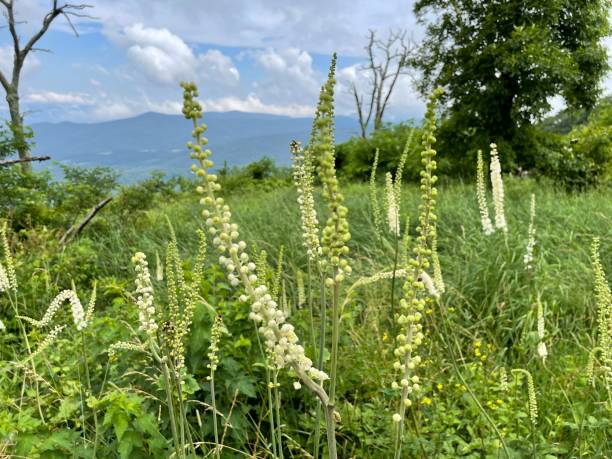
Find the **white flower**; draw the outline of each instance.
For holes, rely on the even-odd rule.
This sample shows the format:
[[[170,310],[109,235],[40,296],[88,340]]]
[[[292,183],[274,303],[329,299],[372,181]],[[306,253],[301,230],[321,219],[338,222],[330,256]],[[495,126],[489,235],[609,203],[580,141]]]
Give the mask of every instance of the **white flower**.
[[[502,229],[505,233],[507,230],[507,226],[504,211],[504,193],[501,167],[496,144],[493,143],[490,145],[491,149],[491,158],[490,169],[491,175],[490,175],[492,187],[494,205],[495,209],[495,225],[498,229]]]
[[[0,262],[0,292],[8,291],[10,288],[10,282],[6,271],[3,265]]]
[[[398,413],[394,413],[393,416],[393,420],[395,423],[399,423],[401,420],[401,415]]]
[[[0,318],[0,330],[5,330],[6,328],[4,324]]]
[[[546,344],[544,342],[540,341],[538,344],[537,349],[538,354],[544,362],[548,355]]]
[[[489,215],[488,206],[486,197],[486,193],[484,173],[484,165],[482,157],[482,151],[478,149],[477,158],[477,196],[481,218],[481,222],[484,234],[488,235],[492,234],[494,230]]]
[[[393,235],[398,236],[400,235],[399,211],[396,199],[396,195],[393,183],[392,176],[390,172],[388,172],[385,177],[386,179],[386,195],[387,215],[387,219],[389,230]]]
[[[54,298],[41,320],[39,321],[26,317],[21,316],[19,317],[31,323],[37,327],[41,327],[49,325],[62,304],[67,300],[70,304],[74,323],[78,331],[85,329],[87,325],[85,312],[81,303],[76,293],[71,290],[64,290]]]
[[[136,276],[135,282],[136,286],[136,302],[139,309],[139,319],[140,325],[139,329],[149,334],[154,334],[158,327],[155,318],[155,314],[153,291],[150,274],[148,269],[148,265],[145,254],[141,252],[137,252],[131,259],[135,266]]]

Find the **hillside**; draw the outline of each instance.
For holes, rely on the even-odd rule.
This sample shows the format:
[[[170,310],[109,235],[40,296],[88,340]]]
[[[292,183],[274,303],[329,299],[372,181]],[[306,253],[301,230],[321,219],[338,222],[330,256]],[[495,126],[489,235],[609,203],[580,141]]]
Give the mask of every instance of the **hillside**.
[[[109,166],[121,171],[123,181],[130,182],[146,176],[153,170],[163,170],[169,175],[183,174],[188,170],[190,162],[185,147],[191,131],[190,123],[179,115],[167,115],[156,113],[146,113],[132,118],[98,123],[77,123],[69,122],[33,124],[36,145],[34,151],[35,155],[49,155],[57,162],[90,167],[97,166]],[[226,161],[229,166],[246,164],[265,156],[271,157],[279,164],[287,165],[291,162],[287,144],[293,139],[307,141],[313,119],[238,112],[212,112],[204,115],[208,128],[207,136],[211,139],[209,146],[214,151],[219,165]],[[357,123],[353,118],[338,116],[336,120],[336,140],[342,142],[357,133]]]

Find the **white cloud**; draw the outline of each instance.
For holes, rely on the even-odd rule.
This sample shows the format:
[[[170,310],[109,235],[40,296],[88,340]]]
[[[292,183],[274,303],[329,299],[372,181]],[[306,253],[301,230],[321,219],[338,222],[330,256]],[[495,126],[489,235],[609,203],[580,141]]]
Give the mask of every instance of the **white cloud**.
[[[139,23],[123,28],[122,33],[114,36],[115,40],[126,48],[126,52],[130,61],[141,69],[151,80],[161,84],[173,85],[184,79],[191,79],[195,74],[197,60],[192,51],[182,39],[165,28],[156,28],[146,27]]]
[[[287,103],[291,102],[299,104],[314,104],[322,81],[326,76],[315,72],[311,55],[306,51],[295,48],[284,48],[278,49],[269,48],[262,50],[248,51],[245,56],[252,58],[257,65],[265,71],[265,77],[253,84],[253,91],[264,100],[272,100]]]
[[[104,101],[96,106],[96,107],[87,114],[88,118],[94,121],[101,121],[125,118],[133,116],[136,114],[133,108],[127,103],[119,101]]]
[[[244,99],[232,96],[215,99],[206,99],[203,104],[204,109],[210,111],[235,111],[261,113],[280,115],[284,115],[294,117],[301,117],[312,116],[314,112],[314,105],[310,106],[306,105],[294,104],[281,105],[277,104],[265,104],[260,98],[254,94],[250,94]]]
[[[125,49],[129,61],[143,74],[151,81],[160,85],[175,86],[182,80],[191,80],[198,79],[210,87],[218,87],[225,88],[235,86],[240,80],[240,74],[230,58],[217,49],[211,49],[202,54],[196,56],[192,49],[177,35],[165,28],[144,27],[140,22],[124,28],[121,32],[116,32],[111,29],[106,30],[107,35],[116,43]]]
[[[51,104],[57,104],[61,105],[65,104],[72,105],[92,105],[95,103],[90,95],[81,93],[60,93],[52,91],[43,91],[41,92],[33,92],[29,93],[25,96],[25,100],[32,103]]]
[[[239,82],[240,78],[240,74],[238,70],[234,65],[231,59],[218,50],[216,49],[211,49],[206,52],[198,56],[201,72],[204,78],[216,80],[216,81],[220,80],[225,83],[232,84]]]
[[[222,46],[240,46],[254,48],[271,47],[275,48],[292,47],[303,49],[309,52],[329,54],[334,51],[344,54],[363,55],[364,36],[369,28],[384,30],[391,28],[403,28],[416,29],[412,9],[413,0],[390,0],[383,2],[373,2],[369,0],[310,0],[306,2],[279,0],[226,0],[222,2],[202,2],[198,0],[182,0],[178,3],[165,0],[106,0],[96,5],[95,13],[106,26],[119,29],[138,22],[145,23],[151,27],[165,27],[178,32],[185,41],[196,43],[204,43]]]

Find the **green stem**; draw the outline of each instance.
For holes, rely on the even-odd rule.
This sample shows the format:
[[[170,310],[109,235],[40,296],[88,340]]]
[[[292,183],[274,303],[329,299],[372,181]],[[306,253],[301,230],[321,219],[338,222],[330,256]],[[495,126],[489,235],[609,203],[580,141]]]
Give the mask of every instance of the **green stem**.
[[[277,431],[277,438],[279,457],[280,459],[284,458],[282,442],[282,428],[280,420],[280,394],[278,389],[279,385],[277,381],[278,369],[273,374],[273,380],[275,400],[276,417]]]
[[[87,347],[85,341],[85,335],[83,331],[81,331],[82,354],[83,360],[88,391],[90,396],[94,395],[93,394],[91,380],[87,357]],[[95,459],[96,457],[98,438],[98,424],[97,411],[95,407],[93,407],[92,412],[94,420],[94,441],[92,457]]]
[[[318,362],[318,368],[323,370],[325,344],[326,324],[327,318],[325,277],[321,271],[320,274],[320,324],[319,339]],[[314,459],[319,459],[320,439],[321,431],[320,427],[322,406],[321,405],[321,401],[317,399],[316,415],[315,434]]]
[[[184,449],[180,443],[180,439],[178,432],[174,408],[170,373],[167,365],[166,358],[160,356],[155,344],[150,339],[150,349],[155,359],[159,364],[161,368],[163,376],[167,399],[167,403],[175,451],[177,457],[184,457]]]
[[[221,451],[219,443],[218,431],[217,416],[216,399],[215,394],[214,371],[215,370],[211,369],[210,382],[211,391],[211,395],[213,414],[213,427],[215,442],[215,458],[220,459],[220,451]]]
[[[332,310],[332,339],[331,362],[330,389],[329,396],[331,405],[335,407],[335,395],[337,383],[338,344],[339,340],[339,282],[334,281],[333,287]]]
[[[395,234],[395,248],[393,269],[393,273],[391,281],[391,299],[390,297],[391,305],[391,332],[395,342],[397,333],[395,323],[395,293],[396,273],[398,264],[399,248],[399,236]]]

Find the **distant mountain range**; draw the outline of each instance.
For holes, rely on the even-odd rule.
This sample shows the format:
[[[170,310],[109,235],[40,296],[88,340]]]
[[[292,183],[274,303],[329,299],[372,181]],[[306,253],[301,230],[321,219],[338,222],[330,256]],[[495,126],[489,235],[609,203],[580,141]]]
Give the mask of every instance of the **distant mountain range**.
[[[53,160],[61,163],[88,167],[109,166],[119,170],[123,182],[132,182],[148,176],[153,170],[163,170],[169,176],[186,174],[191,164],[185,144],[190,138],[192,125],[181,116],[155,113],[146,113],[132,118],[98,123],[48,122],[33,124],[35,146],[33,154],[51,156]],[[212,112],[205,114],[204,119],[209,128],[206,133],[216,166],[222,166],[226,161],[229,166],[248,164],[265,156],[273,158],[280,165],[290,165],[289,142],[294,139],[307,142],[313,119],[238,112]],[[359,133],[357,120],[348,117],[336,116],[336,142],[342,142]]]

